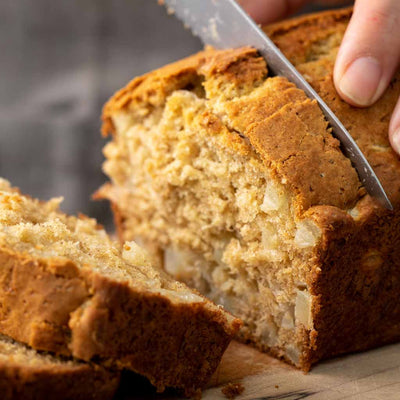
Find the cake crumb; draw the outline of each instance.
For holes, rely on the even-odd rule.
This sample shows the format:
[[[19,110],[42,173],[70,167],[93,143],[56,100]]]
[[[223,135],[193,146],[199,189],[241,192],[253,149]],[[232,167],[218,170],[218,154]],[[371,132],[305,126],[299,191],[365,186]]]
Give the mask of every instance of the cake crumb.
[[[225,397],[231,400],[243,393],[244,389],[245,389],[243,385],[240,383],[228,383],[228,384],[224,386],[221,390]]]

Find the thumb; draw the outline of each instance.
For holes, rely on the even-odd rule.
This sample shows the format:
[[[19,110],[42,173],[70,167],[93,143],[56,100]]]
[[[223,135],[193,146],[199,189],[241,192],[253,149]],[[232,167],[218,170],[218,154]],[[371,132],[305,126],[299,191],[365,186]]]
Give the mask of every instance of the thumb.
[[[334,79],[336,87],[341,97],[352,105],[364,107],[373,104],[383,94],[395,72],[400,60],[400,36],[399,32],[400,20],[400,0],[356,0],[354,11],[339,51],[334,70]]]

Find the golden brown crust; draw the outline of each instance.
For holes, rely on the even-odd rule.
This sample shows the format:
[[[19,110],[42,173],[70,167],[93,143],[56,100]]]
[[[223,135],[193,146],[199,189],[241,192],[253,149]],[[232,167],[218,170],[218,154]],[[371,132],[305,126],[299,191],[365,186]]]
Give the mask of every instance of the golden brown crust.
[[[35,259],[26,254],[18,254],[3,247],[0,251],[0,331],[36,349],[51,351],[89,361],[93,359],[100,360],[106,365],[127,368],[146,376],[161,391],[167,386],[182,388],[189,394],[204,385],[216,368],[225,349],[240,325],[238,320],[228,322],[224,313],[217,309],[208,308],[205,303],[174,303],[158,293],[151,293],[130,287],[127,282],[118,282],[87,269],[78,269],[71,261],[56,259]]]
[[[207,382],[216,368],[223,353],[240,324],[237,320],[229,326],[223,313],[205,308],[203,303],[187,304],[171,304],[170,300],[157,294],[134,292],[126,285],[110,281],[96,274],[93,278],[94,295],[78,320],[72,316],[70,326],[72,333],[71,352],[84,359],[90,359],[96,355],[116,359],[120,366],[128,367],[148,377],[153,384],[161,391],[167,386],[184,387],[187,393],[192,393]],[[121,332],[130,332],[122,336]]]
[[[388,131],[390,116],[400,95],[400,70],[381,99],[371,107],[363,109],[350,106],[339,97],[334,87],[333,80],[333,68],[336,54],[353,9],[345,9],[338,11],[330,11],[287,21],[264,28],[269,35],[323,98],[348,129],[374,169],[382,183],[392,202],[398,204],[400,200],[400,180],[399,176],[400,164],[399,158],[391,148],[388,138]]]
[[[167,96],[175,90],[182,89],[191,84],[197,77],[197,68],[203,63],[206,56],[206,52],[202,52],[193,57],[166,66],[156,71],[134,79],[124,88],[118,91],[108,103],[104,106],[102,117],[103,122],[102,131],[103,137],[115,131],[111,117],[114,113],[122,109],[130,110],[135,113],[138,107],[141,111],[141,115],[146,115],[150,113],[153,108],[163,104]]]
[[[313,311],[314,328],[309,334],[309,345],[303,360],[305,370],[320,359],[352,351],[358,351],[400,340],[400,311],[397,300],[400,292],[399,276],[400,264],[399,208],[400,194],[400,160],[391,148],[388,139],[388,130],[390,117],[400,93],[400,71],[395,77],[382,98],[370,108],[360,109],[350,106],[338,97],[333,84],[333,67],[338,47],[352,12],[351,8],[339,11],[321,13],[275,24],[265,29],[275,42],[320,94],[349,130],[373,167],[395,207],[395,212],[390,212],[379,207],[368,195],[359,200],[353,212],[354,218],[344,211],[328,206],[315,207],[310,212],[314,219],[323,230],[323,240],[317,252],[308,282],[316,299]]]
[[[85,364],[64,367],[58,365],[36,366],[29,366],[11,362],[0,362],[0,391],[2,400],[52,399],[63,400],[84,400],[88,399],[105,400],[112,398],[117,389],[119,381],[119,373],[112,374],[100,368],[95,369]]]
[[[341,10],[329,11],[306,15],[296,18],[290,19],[263,27],[264,30],[268,35],[281,49],[294,65],[298,65],[307,61],[318,60],[321,55],[321,45],[330,51],[334,46],[339,44],[352,14],[352,8],[346,8]]]
[[[256,119],[252,116],[243,118],[244,133],[249,139],[258,154],[262,155],[264,162],[269,169],[274,170],[280,179],[289,187],[291,192],[296,194],[298,207],[303,211],[313,206],[323,204],[333,205],[342,208],[349,208],[354,205],[360,192],[360,185],[356,174],[349,162],[340,152],[338,142],[326,131],[326,124],[316,103],[304,97],[298,102],[285,105],[268,118],[261,116]],[[266,107],[260,104],[260,109],[264,111]]]
[[[32,349],[7,337],[0,335],[0,391],[2,400],[31,399],[55,399],[59,400],[76,399],[111,399],[118,388],[120,377],[120,372],[107,370],[99,366],[64,358],[59,358],[47,353],[39,353]]]
[[[53,351],[59,354],[69,355],[70,352],[67,347],[70,335],[68,327],[69,314],[83,303],[90,295],[84,280],[80,277],[79,270],[73,263],[59,260],[49,263],[45,260],[36,260],[26,255],[18,254],[7,248],[0,248],[0,255],[0,288],[1,292],[0,325],[1,332],[36,349]]]
[[[313,209],[314,216],[324,230],[323,241],[317,252],[315,267],[309,278],[311,289],[316,299],[313,312],[314,330],[310,332],[310,343],[306,359],[309,366],[319,360],[343,353],[362,350],[400,340],[400,309],[398,303],[400,288],[399,274],[400,240],[399,230],[400,218],[398,211],[393,216],[377,207],[366,198],[358,205],[361,216],[360,221],[355,221],[347,214],[337,209],[325,207]]]
[[[351,208],[361,194],[358,178],[348,159],[344,157],[339,148],[339,143],[327,130],[327,124],[317,104],[308,100],[305,94],[284,78],[279,77],[266,79],[267,69],[264,61],[255,50],[247,48],[233,50],[217,51],[210,49],[136,79],[110,99],[103,111],[103,133],[114,132],[112,124],[112,116],[123,111],[142,118],[150,112],[153,107],[161,106],[172,92],[196,83],[200,80],[205,88],[207,97],[212,103],[218,96],[220,87],[227,85],[233,87],[231,96],[225,93],[227,97],[224,112],[228,116],[232,128],[248,139],[253,148],[263,160],[267,168],[275,172],[278,179],[290,187],[295,196],[299,214],[314,205],[327,204],[343,208]],[[231,140],[227,140],[229,146],[238,149]],[[237,100],[235,96],[248,92]],[[333,179],[339,175],[341,179]],[[220,133],[221,127],[216,126]]]
[[[199,71],[202,67],[205,72],[211,73],[213,72],[220,73],[223,69],[232,77],[236,76],[235,71],[229,71],[231,66],[238,65],[237,62],[248,56],[253,56],[257,53],[251,48],[238,49],[228,52],[219,52],[213,57],[215,53],[211,47],[200,53],[168,65],[140,77],[133,79],[128,85],[117,92],[112,97],[105,105],[103,109],[102,120],[103,120],[102,133],[104,136],[115,133],[115,129],[112,120],[112,115],[122,110],[131,111],[135,116],[137,112],[142,117],[148,115],[154,107],[161,106],[165,103],[165,100],[173,91],[193,87],[193,83],[200,81]],[[255,66],[256,71],[250,71],[249,73],[252,77],[259,75],[257,69],[266,67],[264,62],[257,62]],[[218,65],[209,65],[210,58],[218,60]],[[247,79],[241,76],[240,80]]]

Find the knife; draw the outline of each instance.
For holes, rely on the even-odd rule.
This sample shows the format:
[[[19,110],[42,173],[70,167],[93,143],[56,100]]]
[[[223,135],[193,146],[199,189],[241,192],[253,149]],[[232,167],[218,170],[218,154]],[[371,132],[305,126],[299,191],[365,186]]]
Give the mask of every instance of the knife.
[[[316,100],[329,123],[332,128],[333,134],[341,143],[342,151],[351,161],[358,173],[361,182],[371,196],[377,199],[379,203],[388,209],[393,210],[392,205],[385,192],[377,176],[354,140],[341,122],[318,94],[283,54],[273,42],[234,0],[163,0],[159,2],[166,6],[169,14],[174,14],[183,22],[185,27],[189,27],[194,35],[198,36],[204,43],[219,49],[249,46],[255,47],[267,61],[268,68],[273,74],[283,76],[305,92],[308,97]]]

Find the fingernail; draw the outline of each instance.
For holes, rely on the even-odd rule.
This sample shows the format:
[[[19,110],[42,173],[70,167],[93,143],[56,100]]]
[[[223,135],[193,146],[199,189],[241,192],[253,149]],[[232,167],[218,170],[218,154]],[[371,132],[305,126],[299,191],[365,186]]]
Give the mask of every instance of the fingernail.
[[[394,133],[392,137],[392,145],[394,150],[400,155],[400,126]]]
[[[382,74],[382,69],[380,64],[374,57],[361,57],[363,58],[356,59],[347,69],[339,83],[339,87],[342,93],[358,106],[368,106],[374,102]]]

